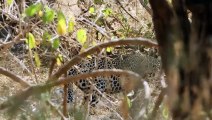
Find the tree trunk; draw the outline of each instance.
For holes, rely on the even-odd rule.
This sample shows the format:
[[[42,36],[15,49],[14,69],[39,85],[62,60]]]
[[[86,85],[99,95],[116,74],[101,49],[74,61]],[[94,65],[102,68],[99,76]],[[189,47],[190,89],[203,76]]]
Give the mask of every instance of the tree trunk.
[[[169,3],[165,0],[150,0],[150,4],[152,8],[153,14],[153,21],[157,39],[160,47],[160,52],[162,59],[163,68],[166,74],[167,78],[168,87],[167,92],[169,97],[170,109],[172,112],[173,119],[180,120],[187,119],[198,120],[207,118],[212,119],[211,106],[212,108],[212,29],[212,8],[212,1],[208,0],[172,0],[172,8]],[[189,9],[192,15],[190,23],[187,13]]]

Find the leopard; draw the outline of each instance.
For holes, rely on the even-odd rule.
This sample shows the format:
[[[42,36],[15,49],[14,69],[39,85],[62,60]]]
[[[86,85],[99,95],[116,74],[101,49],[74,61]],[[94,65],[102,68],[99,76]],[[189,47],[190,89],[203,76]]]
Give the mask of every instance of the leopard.
[[[156,58],[152,56],[146,55],[138,51],[134,52],[128,53],[124,55],[116,55],[112,57],[103,56],[101,57],[95,57],[95,56],[87,60],[83,60],[78,64],[73,67],[68,71],[68,75],[70,76],[74,76],[80,74],[87,73],[91,72],[95,70],[106,69],[120,69],[132,71],[138,74],[144,78],[154,76],[154,73],[160,71],[161,67],[160,63],[160,59]],[[74,83],[79,89],[83,91],[84,95],[84,101],[89,101],[90,106],[94,107],[99,103],[99,99],[101,98],[103,93],[109,94],[113,94],[118,93],[125,91],[125,88],[122,86],[121,81],[121,76],[114,75],[108,76],[110,77],[99,76],[95,78],[92,79],[94,80],[85,79],[81,79]],[[68,88],[67,103],[72,103],[74,100],[74,95],[73,84],[69,83]]]

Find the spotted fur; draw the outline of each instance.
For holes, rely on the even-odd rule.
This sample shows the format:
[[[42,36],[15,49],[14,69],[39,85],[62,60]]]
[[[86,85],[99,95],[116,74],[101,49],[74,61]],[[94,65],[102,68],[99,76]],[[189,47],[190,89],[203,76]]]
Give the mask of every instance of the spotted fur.
[[[73,76],[79,74],[92,72],[93,70],[102,69],[112,69],[114,68],[128,70],[135,72],[141,75],[141,76],[145,76],[147,74],[151,74],[158,70],[160,65],[160,64],[159,60],[152,57],[146,58],[146,56],[140,53],[137,53],[128,55],[122,56],[120,56],[116,58],[111,59],[106,57],[98,58],[98,57],[83,61],[79,64],[69,70],[68,74],[69,76]],[[120,80],[120,76],[113,75],[109,77],[105,77],[101,76],[95,78],[91,81],[92,80],[81,79],[76,82],[75,85],[85,93],[85,97],[84,95],[85,100],[89,100],[91,106],[95,106],[98,102],[101,95],[101,93],[106,93],[111,94],[118,93],[125,90],[122,88]],[[72,102],[74,99],[73,90],[74,89],[69,87],[68,90],[68,102]]]

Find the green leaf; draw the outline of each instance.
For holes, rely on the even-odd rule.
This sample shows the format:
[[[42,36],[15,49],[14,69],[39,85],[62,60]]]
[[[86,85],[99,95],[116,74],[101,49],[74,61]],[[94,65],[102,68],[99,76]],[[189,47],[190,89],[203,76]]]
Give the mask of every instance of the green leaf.
[[[41,62],[39,56],[37,52],[35,52],[34,55],[36,66],[39,67],[41,66]]]
[[[39,10],[41,11],[38,11],[38,15],[39,17],[43,17],[43,11]]]
[[[165,119],[168,119],[169,115],[169,111],[167,105],[163,105],[163,107],[162,114]]]
[[[31,49],[36,47],[35,39],[32,33],[28,33],[28,39],[26,41],[27,45],[28,43],[29,49]]]
[[[94,7],[90,7],[89,10],[89,11],[90,14],[94,14],[95,12],[95,8]]]
[[[59,54],[56,59],[58,67],[59,66],[61,66],[63,60],[63,56],[60,54]]]
[[[57,39],[54,39],[52,44],[52,48],[55,49],[59,48],[60,42],[59,38],[55,38]]]
[[[88,48],[89,48],[89,43],[84,43],[82,47],[83,49],[81,50],[84,50]]]
[[[40,94],[40,99],[44,102],[50,99],[50,94],[47,92],[43,93]]]
[[[133,107],[132,106],[131,100],[126,96],[127,103],[129,108]]]
[[[107,52],[111,52],[112,51],[112,47],[107,47],[106,50]]]
[[[144,2],[145,7],[147,5],[149,1],[147,0],[143,0]]]
[[[70,20],[68,24],[68,31],[69,33],[74,31],[74,21],[72,20]]]
[[[62,11],[59,11],[57,14],[58,20],[60,21],[61,20],[66,21],[65,17]]]
[[[61,11],[59,12],[58,13],[58,20],[57,29],[57,33],[60,35],[65,35],[67,31],[66,28],[66,19],[63,13]]]
[[[103,0],[94,0],[94,4],[100,5],[103,4]]]
[[[51,37],[51,36],[48,32],[44,32],[42,38],[42,44],[47,45],[49,45]]]
[[[91,55],[87,55],[87,58],[92,59],[92,56]]]
[[[42,37],[44,41],[50,41],[51,37],[51,36],[48,32],[44,32]]]
[[[45,5],[45,10],[44,14],[42,18],[44,22],[45,23],[49,23],[53,21],[55,17],[55,13],[54,10],[53,10],[50,8],[46,6]]]
[[[31,17],[39,12],[42,8],[42,4],[41,3],[37,3],[37,4],[30,5],[27,9],[26,7],[25,14],[30,17]]]
[[[84,45],[84,43],[85,43],[87,39],[87,34],[86,36],[87,33],[85,29],[79,29],[77,32],[77,39],[80,44]]]
[[[113,11],[112,10],[111,8],[107,8],[102,11],[104,16],[107,17],[111,15]]]
[[[10,5],[13,3],[13,0],[7,0],[7,4]]]
[[[75,120],[81,120],[85,119],[85,113],[84,115],[85,111],[85,107],[79,107],[79,108],[75,110],[74,119]]]

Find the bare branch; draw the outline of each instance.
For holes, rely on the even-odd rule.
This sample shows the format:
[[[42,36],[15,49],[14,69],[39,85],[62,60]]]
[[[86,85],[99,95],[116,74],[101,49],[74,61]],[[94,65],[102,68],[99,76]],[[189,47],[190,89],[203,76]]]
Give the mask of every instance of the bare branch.
[[[131,80],[125,82],[129,83],[128,84],[127,88],[124,90],[129,91],[133,88],[137,89],[137,87],[135,87],[135,85],[131,84],[132,85],[131,87],[129,82],[133,82],[131,81],[129,81],[132,80],[134,80],[135,81],[136,85],[142,85],[141,84],[137,84],[136,82],[141,82],[143,83],[142,79],[141,81],[141,76],[138,74],[134,72],[126,70],[114,69],[103,69],[101,70],[96,70],[90,73],[81,74],[79,75],[73,76],[58,80],[59,81],[53,82],[53,84],[51,85],[56,86],[63,84],[67,84],[71,82],[73,83],[74,82],[78,81],[80,79],[84,79],[92,77],[92,78],[100,76],[112,76],[110,75],[125,76],[127,78],[128,78]],[[126,84],[124,84],[123,86],[124,88]]]
[[[166,88],[162,89],[156,101],[154,108],[149,117],[150,120],[154,120],[156,118],[158,110],[163,100],[166,93],[166,89],[164,89]]]
[[[99,26],[93,22],[92,22],[87,19],[83,17],[78,18],[77,20],[82,22],[88,25],[95,27],[95,29],[105,36],[106,36],[107,40],[108,39],[112,38],[110,37],[105,29]]]
[[[2,67],[0,67],[0,74],[2,74],[10,78],[14,81],[19,83],[23,86],[26,87],[30,87],[31,85],[24,80],[18,76],[17,76],[11,72],[9,71],[8,71]]]
[[[124,38],[126,39],[122,39],[112,40],[108,42],[102,43],[88,49],[84,52],[83,52],[78,55],[77,55],[71,59],[68,63],[63,66],[54,74],[48,79],[48,81],[52,80],[56,80],[57,79],[63,74],[74,65],[80,62],[81,59],[88,56],[89,55],[99,51],[101,51],[101,49],[113,46],[122,45],[143,45],[149,47],[153,47],[158,48],[158,44],[154,42],[151,41],[151,40],[144,38]]]
[[[68,84],[65,84],[63,88],[64,93],[63,96],[63,115],[66,117],[68,117],[67,102],[68,90]],[[65,74],[65,77],[67,77],[67,74]]]
[[[134,89],[142,88],[141,84],[137,84],[137,82],[141,82],[143,83],[139,74],[129,71],[124,70],[110,69],[106,69],[104,70],[99,70],[89,73],[81,74],[74,76],[68,77],[57,81],[53,81],[50,83],[37,85],[35,86],[31,86],[22,92],[22,93],[12,96],[11,99],[10,99],[5,102],[1,104],[0,105],[0,110],[7,109],[5,108],[11,107],[15,104],[21,105],[28,97],[32,95],[36,95],[40,94],[49,90],[53,87],[55,86],[62,85],[72,82],[76,82],[78,80],[83,79],[100,76],[105,76],[116,75],[125,76],[131,80],[126,81],[128,82],[132,82],[133,79],[135,81],[128,89],[136,88]],[[129,85],[130,84],[126,83],[127,84]]]

